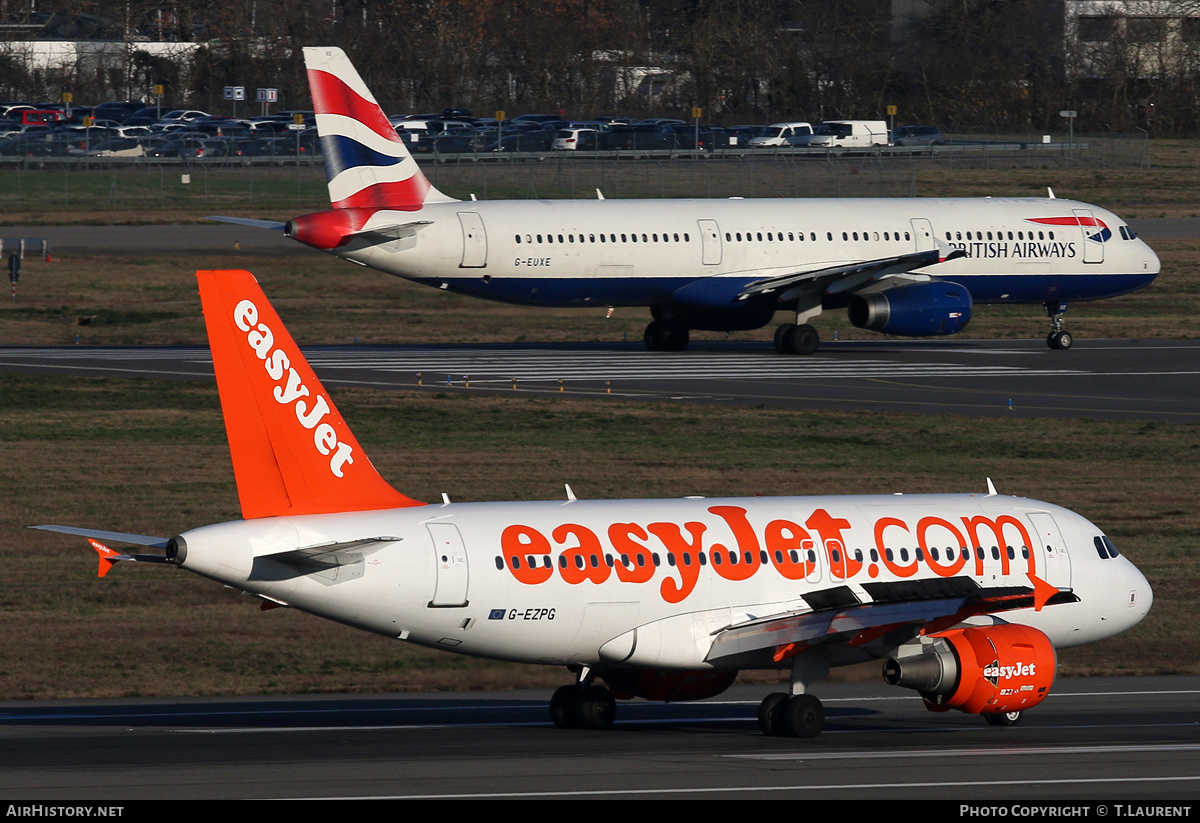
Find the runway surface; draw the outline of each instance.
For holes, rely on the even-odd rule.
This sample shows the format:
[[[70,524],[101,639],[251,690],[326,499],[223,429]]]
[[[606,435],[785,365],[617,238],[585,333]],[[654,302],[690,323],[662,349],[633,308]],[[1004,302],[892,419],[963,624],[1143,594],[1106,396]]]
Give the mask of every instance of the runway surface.
[[[757,704],[772,687],[736,687],[718,698],[696,704],[621,703],[615,728],[606,732],[567,731],[551,727],[546,708],[550,693],[517,692],[480,694],[0,703],[0,792],[9,801],[223,798],[554,798],[595,799],[740,798],[987,800],[1012,806],[1065,798],[1092,803],[1191,801],[1200,794],[1200,677],[1061,679],[1051,696],[1013,728],[990,727],[973,715],[929,713],[913,693],[881,684],[820,684],[827,712],[826,731],[814,740],[763,737],[756,725]]]
[[[1042,340],[960,342],[830,342],[812,357],[780,356],[766,344],[707,344],[678,353],[648,352],[638,344],[399,347],[321,347],[304,349],[320,378],[329,385],[351,385],[393,389],[475,391],[749,405],[810,409],[859,409],[976,416],[1073,417],[1180,422],[1200,422],[1200,341],[1082,340],[1068,352],[1050,351]],[[206,348],[100,347],[16,348],[0,347],[0,371],[170,379],[212,379],[211,362]]]

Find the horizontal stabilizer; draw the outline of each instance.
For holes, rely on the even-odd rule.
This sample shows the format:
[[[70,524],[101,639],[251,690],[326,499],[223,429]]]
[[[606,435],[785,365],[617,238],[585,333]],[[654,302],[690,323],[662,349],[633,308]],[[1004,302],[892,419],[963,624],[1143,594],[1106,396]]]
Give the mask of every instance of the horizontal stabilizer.
[[[170,538],[111,531],[55,525],[35,525],[30,528],[96,539],[101,541],[118,542],[160,548],[166,548]]]
[[[372,244],[381,244],[415,236],[418,227],[432,224],[433,220],[421,220],[378,227],[348,234],[343,239],[348,240],[362,240]]]
[[[204,219],[262,229],[275,230],[284,230],[286,226],[285,222],[248,218],[243,218],[224,216],[207,216]]]
[[[266,555],[264,557],[292,565],[317,569],[326,569],[358,563],[366,556],[388,544],[400,541],[402,537],[381,536],[343,542],[333,542]]]

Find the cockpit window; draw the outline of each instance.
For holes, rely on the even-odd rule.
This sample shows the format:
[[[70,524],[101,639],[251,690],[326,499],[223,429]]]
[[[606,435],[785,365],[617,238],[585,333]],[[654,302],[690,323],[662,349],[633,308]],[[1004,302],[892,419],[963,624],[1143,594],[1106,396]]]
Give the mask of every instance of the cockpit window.
[[[1110,539],[1106,536],[1101,535],[1094,538],[1094,544],[1101,559],[1109,559],[1118,557],[1119,553]]]

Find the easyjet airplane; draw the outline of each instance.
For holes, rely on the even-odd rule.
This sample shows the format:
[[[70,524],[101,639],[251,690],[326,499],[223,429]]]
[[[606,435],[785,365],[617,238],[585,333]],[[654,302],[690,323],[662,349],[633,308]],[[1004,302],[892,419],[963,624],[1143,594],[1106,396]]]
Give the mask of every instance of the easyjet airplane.
[[[965,327],[978,303],[1042,303],[1051,319],[1050,348],[1065,349],[1073,342],[1062,321],[1069,301],[1104,299],[1139,289],[1153,280],[1161,267],[1155,254],[1116,214],[1086,203],[1048,198],[819,199],[456,201],[434,188],[424,176],[345,54],[336,47],[305,47],[304,52],[333,208],[282,222],[219,217],[213,219],[284,230],[289,237],[346,260],[438,288],[493,300],[539,306],[649,306],[653,319],[644,332],[647,347],[658,350],[683,350],[692,330],[729,331],[764,328],[780,310],[793,313],[795,320],[776,327],[775,344],[779,352],[808,354],[817,350],[820,337],[810,321],[824,311],[845,308],[856,327],[902,336],[952,335]]]
[[[568,487],[565,499],[545,502],[421,503],[394,490],[374,468],[253,278],[245,271],[198,272],[202,303],[244,520],[196,528],[169,538],[50,525],[37,528],[86,536],[99,554],[101,576],[121,560],[168,563],[261,598],[265,605],[291,607],[396,639],[462,654],[567,667],[575,681],[554,693],[549,712],[560,727],[604,728],[614,720],[617,697],[675,701],[716,696],[744,669],[790,670],[790,689],[766,696],[759,710],[760,727],[769,735],[815,736],[824,724],[824,710],[810,690],[834,666],[881,659],[886,682],[918,691],[931,711],[958,709],[1007,726],[1045,698],[1055,679],[1056,649],[1104,639],[1137,624],[1151,607],[1152,591],[1140,571],[1088,519],[1052,504],[997,494],[989,480],[986,493],[965,494],[644,500],[579,500]],[[120,554],[103,544],[114,541],[160,548],[163,554]]]

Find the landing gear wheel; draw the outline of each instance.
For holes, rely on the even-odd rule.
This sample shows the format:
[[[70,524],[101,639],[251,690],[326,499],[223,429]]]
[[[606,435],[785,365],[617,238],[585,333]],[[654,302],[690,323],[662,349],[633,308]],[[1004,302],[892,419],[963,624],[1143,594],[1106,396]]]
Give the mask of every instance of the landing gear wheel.
[[[1014,711],[1003,713],[987,713],[983,714],[984,719],[989,725],[998,726],[1015,726],[1021,721],[1023,714],[1021,711]]]
[[[616,705],[613,695],[606,687],[593,685],[582,688],[575,685],[561,687],[555,691],[550,703],[550,716],[555,726],[563,728],[601,730],[609,728],[615,719]]]
[[[797,325],[788,323],[780,326],[775,332],[775,349],[781,353],[789,354],[810,355],[816,352],[819,347],[820,341],[819,334],[815,328],[808,324]]]
[[[818,736],[824,727],[824,711],[823,706],[817,698],[808,694],[793,695],[788,701],[783,710],[782,716],[785,733],[791,736],[799,738],[810,738]]]
[[[760,705],[758,716],[759,725],[762,732],[768,736],[782,736],[786,734],[783,722],[783,711],[789,699],[789,695],[779,692],[767,695]]]
[[[654,320],[645,328],[644,341],[647,348],[653,351],[681,351],[687,347],[689,340],[689,332],[687,328],[661,320]]]
[[[786,354],[791,353],[788,349],[788,335],[797,327],[792,323],[785,323],[777,327],[774,336],[774,345],[777,352],[781,354]]]
[[[1072,334],[1064,330],[1062,331],[1051,332],[1048,336],[1047,341],[1048,346],[1052,349],[1059,350],[1065,350],[1070,348],[1073,342]]]
[[[574,707],[575,727],[593,730],[603,730],[609,728],[615,719],[616,707],[615,699],[609,690],[601,686],[589,686],[579,694]]]
[[[797,325],[790,335],[790,348],[798,355],[810,355],[816,352],[820,344],[819,334],[815,328],[808,324]]]
[[[575,706],[578,701],[579,689],[575,686],[562,686],[554,692],[549,707],[551,719],[555,726],[561,728],[574,728]]]

